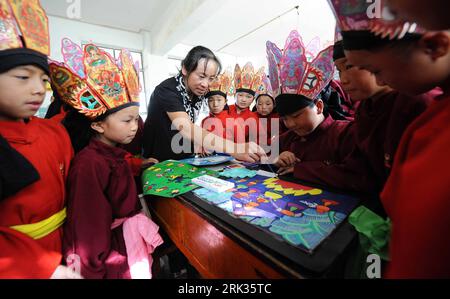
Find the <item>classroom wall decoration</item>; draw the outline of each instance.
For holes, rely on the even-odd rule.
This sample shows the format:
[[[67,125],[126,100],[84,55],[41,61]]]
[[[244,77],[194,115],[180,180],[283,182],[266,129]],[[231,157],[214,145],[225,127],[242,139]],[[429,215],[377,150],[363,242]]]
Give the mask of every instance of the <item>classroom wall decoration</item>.
[[[227,192],[219,194],[202,188],[194,191],[196,196],[222,209],[248,223],[252,224],[274,236],[306,252],[311,253],[342,223],[358,204],[358,200],[352,197],[333,193],[322,190],[280,180],[276,178],[269,178],[258,175],[241,179],[238,172],[234,178],[220,177],[235,183],[235,188]]]

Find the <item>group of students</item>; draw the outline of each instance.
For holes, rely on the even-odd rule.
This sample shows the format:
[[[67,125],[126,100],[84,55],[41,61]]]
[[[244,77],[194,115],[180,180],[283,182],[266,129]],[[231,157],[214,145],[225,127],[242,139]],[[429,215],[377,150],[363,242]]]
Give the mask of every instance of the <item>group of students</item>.
[[[255,74],[253,66],[249,61],[244,67],[242,71],[239,65],[236,66],[234,76],[228,71],[221,74],[216,79],[209,87],[209,92],[205,95],[210,112],[209,116],[202,120],[201,126],[208,131],[222,137],[239,143],[253,141],[261,146],[270,146],[273,138],[281,133],[283,129],[280,125],[280,118],[276,111],[275,100],[263,68]],[[228,105],[228,97],[236,93],[236,103],[233,105]]]
[[[200,46],[192,49],[183,61],[180,74],[161,83],[152,93],[146,124],[139,125],[139,79],[127,51],[122,51],[119,66],[110,56],[94,45],[87,45],[82,49],[66,39],[64,63],[48,62],[48,30],[42,30],[38,39],[33,33],[31,19],[39,20],[42,28],[47,28],[44,11],[33,1],[8,1],[0,2],[3,41],[0,51],[0,278],[116,278],[151,277],[151,253],[162,241],[156,225],[140,212],[135,179],[146,164],[171,159],[180,159],[199,152],[218,152],[231,154],[238,160],[253,162],[265,160],[269,154],[262,145],[279,145],[280,154],[273,158],[280,175],[292,175],[301,180],[346,191],[375,194],[381,208],[373,211],[392,225],[385,237],[389,242],[388,265],[382,276],[388,278],[450,278],[450,249],[445,237],[450,231],[448,170],[450,165],[446,152],[450,147],[450,131],[446,124],[450,115],[450,38],[448,17],[436,18],[430,7],[449,6],[438,0],[430,1],[426,9],[418,11],[419,1],[389,0],[388,4],[397,15],[396,21],[369,18],[366,13],[370,4],[364,1],[329,0],[341,30],[342,40],[319,53],[314,60],[308,62],[299,33],[292,31],[282,51],[272,43],[267,43],[269,75],[260,70],[255,73],[252,64],[236,68],[234,76],[228,71],[222,74],[220,60],[208,49]],[[51,121],[33,117],[42,104],[49,79],[62,106]],[[201,128],[195,125],[202,105],[207,100],[211,115],[203,121]],[[370,212],[359,210],[357,217],[352,217],[356,229],[367,227],[363,215]],[[136,158],[129,153],[134,142],[139,151],[143,147],[143,158]],[[236,92],[236,104],[228,106],[226,97]],[[410,27],[406,21],[420,21],[425,28]],[[334,66],[339,70],[340,82],[332,81]],[[253,118],[257,127],[248,126]],[[256,112],[249,111],[255,102]]]
[[[158,161],[137,159],[120,146],[131,144],[138,130],[139,108],[139,79],[129,52],[121,51],[120,64],[95,45],[89,44],[83,49],[68,40],[63,41],[64,63],[48,60],[49,42],[47,17],[37,1],[0,1],[2,43],[0,51],[0,274],[1,278],[151,278],[151,254],[163,241],[155,224],[141,211],[135,177],[140,175],[141,165]],[[34,117],[45,98],[49,81],[56,95],[64,104],[52,120]],[[35,32],[36,25],[42,29]]]
[[[389,256],[382,255],[389,263],[384,275],[389,278],[409,277],[413,278],[448,277],[449,251],[442,237],[449,228],[449,217],[439,214],[448,206],[446,180],[448,167],[444,152],[448,147],[445,137],[445,125],[438,126],[448,111],[444,108],[447,102],[450,65],[449,35],[445,27],[437,28],[444,31],[426,31],[402,20],[391,21],[369,18],[367,14],[371,4],[365,2],[329,1],[337,17],[343,39],[334,45],[333,60],[340,73],[340,84],[329,80],[329,70],[326,49],[309,63],[302,51],[301,39],[295,31],[288,38],[285,49],[281,50],[268,43],[269,75],[272,94],[257,90],[252,79],[247,79],[247,88],[242,88],[241,72],[238,67],[233,78],[226,72],[209,85],[210,92],[207,96],[211,114],[202,124],[204,129],[226,139],[238,131],[249,141],[260,143],[261,139],[251,139],[251,126],[239,127],[236,123],[262,118],[267,111],[252,115],[249,109],[256,93],[269,98],[277,114],[272,115],[280,118],[287,131],[274,136],[266,131],[270,140],[277,136],[281,154],[275,159],[281,175],[293,174],[297,179],[338,189],[378,195],[374,211],[358,209],[351,219],[357,230],[367,229],[367,221],[375,211],[377,219],[385,219],[384,244],[389,243]],[[330,87],[341,96],[340,114],[333,111],[322,91]],[[226,106],[232,80],[236,84],[236,105]],[[412,8],[400,1],[390,1],[395,6]],[[376,232],[369,230],[366,235],[376,236]],[[151,117],[147,124],[156,123]],[[254,131],[260,134],[258,126]],[[245,69],[254,70],[247,65]]]

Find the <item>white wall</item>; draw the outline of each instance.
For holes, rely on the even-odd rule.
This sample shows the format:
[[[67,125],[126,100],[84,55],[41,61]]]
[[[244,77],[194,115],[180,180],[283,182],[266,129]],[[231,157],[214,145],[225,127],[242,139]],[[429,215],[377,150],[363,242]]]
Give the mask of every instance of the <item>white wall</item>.
[[[49,24],[51,48],[51,58],[58,61],[62,61],[61,46],[61,40],[66,37],[78,44],[88,42],[92,42],[101,46],[108,46],[128,49],[142,52],[143,56],[143,66],[145,79],[146,95],[146,100],[148,102],[153,91],[156,86],[169,77],[169,74],[173,73],[175,68],[174,61],[169,59],[169,57],[183,59],[193,46],[179,44],[162,57],[151,53],[152,45],[152,38],[151,32],[145,31],[138,33],[111,28],[53,16],[49,16]],[[234,68],[237,62],[242,66],[248,61],[252,61],[256,69],[267,64],[264,57],[238,57],[222,53],[216,53],[221,61],[224,68],[230,67],[234,72]],[[148,103],[141,103],[141,113],[145,119]],[[43,107],[48,106],[50,101],[50,92]],[[232,104],[234,99],[229,99]],[[180,67],[177,62],[176,67]]]
[[[108,46],[133,50],[142,52],[143,56],[143,66],[145,81],[147,103],[141,105],[141,113],[145,119],[148,102],[153,91],[156,86],[169,77],[169,73],[173,72],[171,63],[167,57],[174,56],[182,58],[187,54],[191,47],[182,45],[175,47],[173,51],[164,56],[159,56],[151,54],[152,45],[151,32],[145,31],[138,33],[110,28],[103,26],[86,23],[53,16],[49,16],[49,25],[51,48],[51,58],[58,61],[64,60],[61,53],[61,40],[66,37],[78,44],[85,42],[92,42],[101,46]],[[43,108],[49,105],[50,99],[50,92],[49,94]]]
[[[146,33],[137,33],[100,26],[53,16],[49,16],[49,25],[51,49],[51,53],[50,58],[61,62],[63,59],[61,52],[61,40],[66,37],[78,44],[89,42],[93,42],[98,45],[103,46],[109,46],[128,49],[143,52],[145,57],[145,51]],[[150,94],[148,78],[150,77],[147,66],[149,62],[144,57],[144,71],[146,91],[146,95],[147,101]],[[50,97],[48,94],[44,106],[49,104]],[[141,112],[145,112],[147,107],[143,104],[141,107]]]
[[[79,44],[91,41],[101,45],[106,45],[127,48],[131,50],[135,50],[142,51],[144,48],[144,42],[142,34],[109,28],[102,26],[94,25],[72,20],[65,19],[53,16],[49,16],[50,37],[51,43],[51,57],[58,60],[62,60],[61,51],[61,40],[66,37]]]

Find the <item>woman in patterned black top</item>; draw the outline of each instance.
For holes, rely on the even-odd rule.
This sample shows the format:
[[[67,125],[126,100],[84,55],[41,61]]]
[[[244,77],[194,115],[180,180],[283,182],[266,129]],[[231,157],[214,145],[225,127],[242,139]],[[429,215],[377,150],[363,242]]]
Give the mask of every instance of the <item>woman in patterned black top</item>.
[[[259,161],[264,152],[254,143],[239,145],[210,133],[195,124],[201,108],[205,100],[204,95],[209,91],[209,85],[221,71],[221,65],[219,60],[212,51],[198,45],[190,51],[182,63],[182,70],[177,76],[166,80],[157,86],[151,97],[144,132],[144,157],[154,157],[161,161],[172,159],[182,159],[203,151],[227,153],[240,160],[251,162]]]

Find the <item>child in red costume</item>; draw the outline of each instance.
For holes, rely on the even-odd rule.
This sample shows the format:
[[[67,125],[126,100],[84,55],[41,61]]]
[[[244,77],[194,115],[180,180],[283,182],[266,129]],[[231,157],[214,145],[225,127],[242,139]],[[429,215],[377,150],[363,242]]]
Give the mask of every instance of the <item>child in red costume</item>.
[[[49,50],[48,30],[39,32],[40,36],[26,34],[32,31],[27,22],[30,18],[38,20],[45,20],[45,13],[39,5],[24,1],[0,1],[0,25],[9,33],[0,45],[0,249],[0,278],[20,278],[35,279],[62,278],[77,278],[81,277],[68,268],[61,266],[62,226],[66,218],[65,199],[65,183],[73,154],[69,138],[63,127],[55,122],[34,117],[44,100],[49,77],[47,57]],[[47,22],[41,22],[41,28],[47,29]],[[20,27],[22,31],[22,37],[16,29]]]

